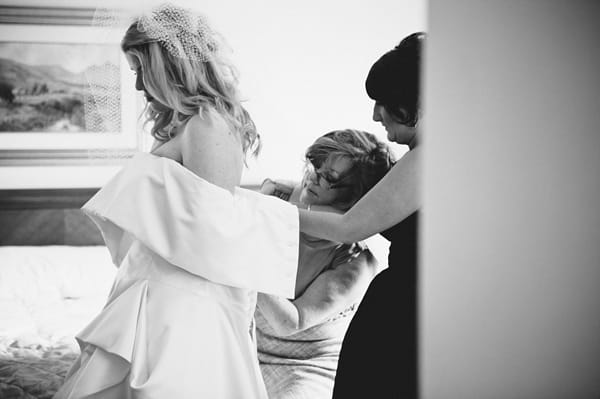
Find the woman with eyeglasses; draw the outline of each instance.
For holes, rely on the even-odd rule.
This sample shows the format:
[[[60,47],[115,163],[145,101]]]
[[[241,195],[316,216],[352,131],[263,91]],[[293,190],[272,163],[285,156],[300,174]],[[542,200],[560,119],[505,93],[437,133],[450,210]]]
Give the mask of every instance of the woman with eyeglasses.
[[[420,75],[425,34],[420,32],[410,35],[376,61],[365,80],[367,93],[375,102],[372,119],[384,125],[389,140],[410,147],[408,151],[381,180],[359,201],[344,214],[338,214],[300,210],[300,230],[310,235],[339,242],[355,242],[379,233],[390,241],[388,267],[373,279],[346,333],[341,350],[333,394],[333,398],[414,398],[418,396],[417,333],[417,232],[420,204],[419,187],[420,157],[418,124],[420,113]]]
[[[287,399],[298,398],[331,399],[339,353],[344,334],[361,298],[378,269],[377,262],[362,243],[343,244],[301,233],[300,238],[299,260],[294,299],[290,300],[272,295],[259,293],[255,315],[258,353],[261,369],[270,398]],[[307,166],[302,182],[296,186],[266,180],[261,191],[278,197],[304,208],[316,209],[328,212],[343,213],[355,203],[388,172],[394,160],[388,146],[369,133],[349,129],[330,132],[317,139],[306,151]]]

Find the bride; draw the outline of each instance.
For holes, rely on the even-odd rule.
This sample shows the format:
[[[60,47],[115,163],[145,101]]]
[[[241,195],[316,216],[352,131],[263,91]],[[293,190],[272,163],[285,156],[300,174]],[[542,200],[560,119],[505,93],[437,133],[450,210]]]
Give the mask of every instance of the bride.
[[[234,70],[220,55],[218,37],[201,17],[188,10],[165,4],[134,21],[123,38],[121,46],[136,77],[136,89],[143,92],[147,101],[146,116],[156,143],[151,153],[139,153],[82,208],[99,226],[114,263],[119,269],[104,310],[76,337],[82,350],[55,398],[241,398],[267,398],[257,359],[253,323],[257,291],[293,298],[298,260],[298,214],[296,206],[239,187],[246,154],[258,146],[258,137],[251,119],[240,104]]]

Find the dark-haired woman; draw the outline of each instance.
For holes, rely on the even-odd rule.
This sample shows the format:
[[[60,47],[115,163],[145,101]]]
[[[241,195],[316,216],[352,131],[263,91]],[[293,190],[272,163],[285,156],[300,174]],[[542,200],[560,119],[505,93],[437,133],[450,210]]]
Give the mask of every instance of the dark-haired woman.
[[[311,235],[340,242],[355,242],[380,232],[390,242],[388,268],[377,275],[370,285],[345,335],[340,356],[334,389],[334,398],[409,398],[418,397],[417,331],[417,232],[420,203],[419,187],[420,157],[418,126],[420,114],[420,75],[425,34],[418,32],[403,39],[396,47],[385,54],[373,65],[366,80],[367,93],[375,102],[372,118],[384,126],[389,140],[409,147],[409,151],[395,164],[385,177],[346,213],[338,214],[300,210],[300,230]]]

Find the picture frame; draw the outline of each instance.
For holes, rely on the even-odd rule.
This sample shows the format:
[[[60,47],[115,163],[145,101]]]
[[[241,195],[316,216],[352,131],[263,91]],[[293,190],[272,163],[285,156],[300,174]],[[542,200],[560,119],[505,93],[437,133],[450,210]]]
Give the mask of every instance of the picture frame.
[[[138,101],[134,87],[135,79],[118,45],[122,33],[112,29],[96,27],[92,25],[94,9],[84,8],[67,8],[0,6],[0,166],[53,166],[91,164],[119,164],[143,147],[138,132]],[[112,68],[115,75],[110,98],[118,102],[117,111],[120,120],[110,125],[104,125],[92,132],[85,121],[89,98],[89,72],[108,65]]]

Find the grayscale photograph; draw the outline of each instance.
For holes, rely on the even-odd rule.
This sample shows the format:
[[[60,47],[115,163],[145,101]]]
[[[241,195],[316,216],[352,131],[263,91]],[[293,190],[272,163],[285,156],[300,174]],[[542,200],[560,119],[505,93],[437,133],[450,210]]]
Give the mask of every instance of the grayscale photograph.
[[[399,0],[255,1],[219,0],[0,0],[0,399],[600,399],[600,25],[600,2],[585,0]]]

